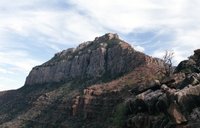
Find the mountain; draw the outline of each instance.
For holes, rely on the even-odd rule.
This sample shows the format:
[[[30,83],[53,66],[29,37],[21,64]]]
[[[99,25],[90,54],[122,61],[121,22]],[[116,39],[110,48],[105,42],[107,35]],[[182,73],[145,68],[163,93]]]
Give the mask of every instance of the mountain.
[[[33,68],[27,77],[25,84],[22,88],[15,90],[0,92],[0,127],[5,128],[95,128],[147,128],[170,127],[188,127],[193,126],[197,127],[199,118],[200,117],[199,106],[199,82],[200,78],[198,72],[200,57],[199,50],[196,50],[194,55],[187,60],[180,63],[177,67],[173,75],[169,76],[164,76],[163,71],[166,65],[163,60],[151,57],[135,50],[130,44],[120,39],[117,34],[108,33],[100,37],[96,37],[93,41],[84,42],[76,48],[71,48],[55,54],[53,58],[41,65]]]
[[[77,80],[89,81],[93,82],[104,79],[112,79],[117,77],[123,74],[131,71],[135,68],[141,65],[145,65],[151,58],[146,56],[142,53],[136,51],[127,43],[122,40],[120,40],[117,34],[110,34],[110,33],[101,37],[97,37],[94,41],[89,41],[81,44],[75,49],[71,48],[58,53],[50,60],[42,65],[35,67],[30,73],[26,80],[25,85],[33,85],[49,83],[66,82],[70,80]]]

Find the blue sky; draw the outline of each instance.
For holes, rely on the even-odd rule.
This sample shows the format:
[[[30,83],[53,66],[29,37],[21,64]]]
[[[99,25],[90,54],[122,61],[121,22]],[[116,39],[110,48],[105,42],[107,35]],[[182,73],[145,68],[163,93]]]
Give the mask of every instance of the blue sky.
[[[100,36],[108,32],[118,33],[121,38],[132,44],[134,48],[156,57],[162,57],[165,50],[173,50],[175,54],[174,60],[175,64],[186,58],[192,54],[194,49],[200,48],[200,14],[200,1],[198,0],[126,0],[14,0],[1,0],[0,3],[0,90],[16,89],[23,86],[26,77],[33,66],[39,65],[48,60],[57,52],[71,47],[75,47],[80,43],[85,41],[92,40],[97,36]]]

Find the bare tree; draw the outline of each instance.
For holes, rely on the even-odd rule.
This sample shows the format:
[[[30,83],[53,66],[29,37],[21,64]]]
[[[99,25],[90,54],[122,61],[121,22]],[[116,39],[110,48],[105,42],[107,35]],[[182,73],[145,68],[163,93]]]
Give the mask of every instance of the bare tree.
[[[166,49],[164,56],[163,57],[164,65],[164,69],[163,74],[166,76],[170,77],[172,74],[174,69],[173,66],[173,62],[172,61],[174,56],[174,52],[172,51],[167,51]]]

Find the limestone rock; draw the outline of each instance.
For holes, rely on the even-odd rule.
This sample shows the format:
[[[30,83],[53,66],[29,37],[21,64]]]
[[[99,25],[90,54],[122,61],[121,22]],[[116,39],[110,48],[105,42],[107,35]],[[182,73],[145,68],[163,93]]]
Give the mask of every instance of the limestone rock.
[[[50,83],[57,83],[75,79],[84,80],[88,79],[92,81],[98,80],[101,78],[111,79],[119,76],[123,74],[131,71],[135,68],[141,65],[147,64],[158,63],[155,59],[149,57],[142,53],[136,51],[127,43],[119,39],[117,34],[108,33],[103,36],[95,38],[95,41],[90,41],[80,44],[77,48],[73,49],[73,48],[68,49],[56,54],[52,59],[45,63],[39,66],[34,67],[28,76],[26,80],[25,85],[32,85]]]

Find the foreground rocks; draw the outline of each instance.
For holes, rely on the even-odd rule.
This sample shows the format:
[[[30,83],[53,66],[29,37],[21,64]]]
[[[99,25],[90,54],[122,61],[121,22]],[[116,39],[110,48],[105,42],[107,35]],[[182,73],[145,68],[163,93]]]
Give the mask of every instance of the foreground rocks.
[[[194,55],[190,57],[190,59],[180,63],[176,70],[176,72],[173,76],[164,79],[156,84],[150,86],[151,88],[144,89],[132,99],[127,102],[127,106],[129,109],[128,114],[133,116],[127,120],[127,127],[132,128],[156,128],[161,127],[191,128],[195,128],[200,126],[198,122],[200,119],[199,113],[200,113],[199,109],[200,105],[200,74],[198,70],[199,68],[199,63],[200,57],[199,50],[196,50]],[[156,89],[152,89],[152,87],[156,87]],[[195,71],[194,69],[195,66]]]

